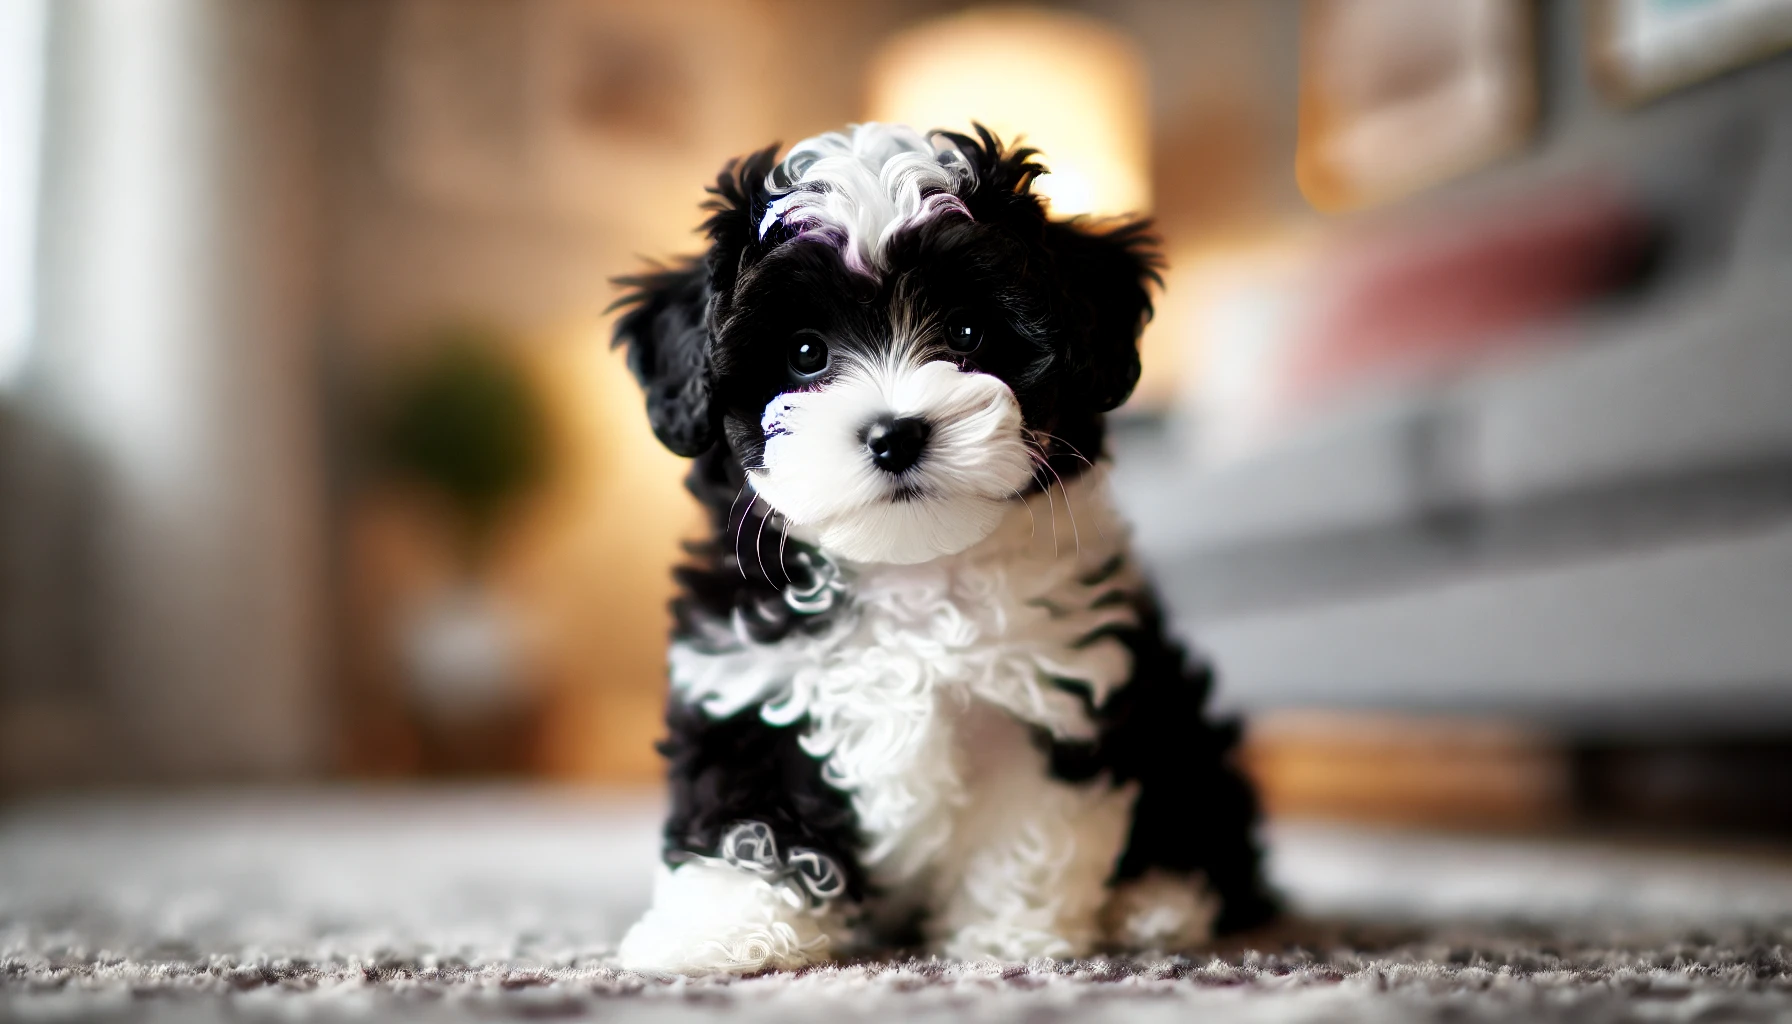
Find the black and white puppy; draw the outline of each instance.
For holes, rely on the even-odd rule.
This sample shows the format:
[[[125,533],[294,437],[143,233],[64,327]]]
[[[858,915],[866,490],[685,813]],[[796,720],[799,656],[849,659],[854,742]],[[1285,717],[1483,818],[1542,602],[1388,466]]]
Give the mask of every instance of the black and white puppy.
[[[1140,374],[1137,337],[1149,314],[1157,258],[1146,225],[1050,221],[1029,185],[1045,168],[978,126],[976,136],[869,123],[801,142],[779,163],[772,147],[727,165],[711,192],[708,256],[632,278],[615,333],[643,387],[655,436],[693,464],[687,485],[709,511],[712,535],[678,571],[667,740],[672,806],[651,908],[620,945],[624,965],[663,972],[751,971],[823,960],[858,942],[915,943],[954,957],[1076,956],[1100,947],[1176,949],[1266,919],[1272,908],[1260,879],[1253,790],[1228,763],[1237,728],[1204,717],[1211,676],[1171,642],[1093,464],[1104,452],[1103,415],[1126,399]]]

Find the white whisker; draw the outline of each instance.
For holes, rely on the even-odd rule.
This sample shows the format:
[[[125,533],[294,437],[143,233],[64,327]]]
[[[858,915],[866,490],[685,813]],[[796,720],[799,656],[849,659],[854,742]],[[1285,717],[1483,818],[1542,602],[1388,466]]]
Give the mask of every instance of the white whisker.
[[[1011,492],[1023,505],[1029,513],[1030,527],[1029,542],[1036,538],[1037,532],[1036,516],[1027,497],[1022,494],[1018,488],[1011,488]]]
[[[791,520],[786,516],[781,516],[783,522],[778,551],[778,561],[785,578],[787,586],[793,583],[789,573],[785,556],[786,545],[791,527]]]
[[[1072,445],[1060,438],[1047,432],[1041,431],[1034,431],[1036,435],[1062,447],[1077,458],[1084,462],[1087,467],[1093,470],[1096,466],[1085,455]]]
[[[750,516],[760,497],[755,493],[736,525],[736,536],[734,551],[738,569],[743,580],[748,580],[740,550],[745,520]]]
[[[735,510],[739,503],[740,499],[746,495],[751,485],[750,481],[744,482],[736,497],[731,503],[729,507],[728,517],[725,523],[731,525],[734,521]]]
[[[1054,551],[1054,561],[1060,556],[1059,542],[1056,527],[1055,499],[1051,496],[1049,480],[1042,489],[1048,500],[1048,506],[1050,513]],[[1044,468],[1049,469],[1042,453],[1036,453],[1029,449],[1029,454],[1033,455],[1035,461]]]
[[[1065,499],[1067,513],[1072,525],[1078,555],[1081,555],[1080,540],[1080,533],[1068,491],[1061,476],[1050,464],[1049,459],[1043,459],[1042,464],[1055,480]],[[1049,497],[1050,489],[1049,482],[1045,490]]]
[[[1065,500],[1067,510],[1073,526],[1073,534],[1079,559],[1081,555],[1080,534],[1071,499],[1068,490],[1060,476],[1058,482],[1059,488]]]
[[[768,514],[761,517],[761,521],[756,533],[755,546],[758,565],[761,571],[762,578],[769,582],[769,574],[766,570],[763,559],[763,535],[766,524],[770,517],[771,510],[768,503]]]
[[[1093,475],[1099,468],[1073,446],[1052,434],[1042,431],[1034,431],[1036,435],[1062,447],[1082,461]],[[1067,489],[1062,478],[1050,464],[1048,456],[1044,456],[1045,465],[1057,476],[1060,490],[1064,493],[1068,510],[1070,501]],[[1099,519],[1095,523],[1098,538],[1106,542],[1106,538]],[[1073,531],[1075,526],[1074,514],[1072,509]],[[1044,453],[1044,445],[1040,444],[1041,452]],[[1080,537],[1078,543],[1080,555]]]

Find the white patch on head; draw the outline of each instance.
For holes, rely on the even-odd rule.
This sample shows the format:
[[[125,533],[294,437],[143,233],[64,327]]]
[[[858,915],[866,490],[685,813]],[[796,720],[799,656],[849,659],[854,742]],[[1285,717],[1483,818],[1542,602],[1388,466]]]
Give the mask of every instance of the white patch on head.
[[[902,125],[869,123],[852,126],[849,133],[830,132],[799,142],[771,175],[767,185],[780,196],[769,204],[758,230],[762,239],[779,222],[801,234],[820,233],[832,238],[850,269],[864,274],[882,270],[885,246],[899,230],[945,213],[970,217],[958,193],[970,184],[972,171],[960,150],[946,142],[937,146],[916,130]]]
[[[1020,406],[1008,386],[994,376],[964,371],[946,361],[916,362],[904,354],[908,347],[899,341],[893,353],[874,362],[852,361],[836,379],[812,390],[785,393],[766,406],[761,425],[766,437],[762,465],[749,473],[754,491],[830,555],[850,562],[912,564],[963,551],[992,533],[1033,473],[1033,462],[1022,436]],[[867,427],[883,415],[926,419],[932,430],[919,461],[901,475],[885,472],[874,464],[864,441]]]
[[[651,909],[627,932],[618,949],[618,960],[625,969],[659,973],[701,974],[715,972],[745,974],[767,969],[791,969],[824,959],[849,933],[835,908],[811,908],[791,889],[719,860],[699,858],[670,868],[662,866],[656,874]]]

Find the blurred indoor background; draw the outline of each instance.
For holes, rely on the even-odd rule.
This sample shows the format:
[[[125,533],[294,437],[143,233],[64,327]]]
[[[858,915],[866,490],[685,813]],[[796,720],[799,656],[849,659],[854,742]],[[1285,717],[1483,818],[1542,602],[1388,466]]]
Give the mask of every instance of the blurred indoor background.
[[[1247,755],[1274,813],[1512,828],[1595,825],[1792,831],[1792,56],[1789,0],[1088,0],[1019,6],[912,0],[0,0],[0,792],[452,776],[652,783],[672,561],[699,521],[608,337],[609,277],[694,248],[702,189],[727,157],[870,118],[963,129],[973,117],[1044,149],[1054,212],[1153,215],[1171,262],[1139,392],[1119,417],[1113,478],[1183,634],[1219,663],[1224,705],[1253,715]]]

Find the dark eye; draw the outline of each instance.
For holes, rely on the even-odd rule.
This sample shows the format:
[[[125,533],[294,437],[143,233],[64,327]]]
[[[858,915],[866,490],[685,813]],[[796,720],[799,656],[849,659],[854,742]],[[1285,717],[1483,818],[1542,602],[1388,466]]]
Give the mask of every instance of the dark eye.
[[[797,377],[805,380],[814,378],[827,369],[829,362],[829,351],[825,342],[817,335],[807,332],[797,334],[791,341],[788,359],[791,370]]]
[[[978,326],[969,322],[960,321],[948,323],[946,330],[946,347],[952,352],[958,354],[968,354],[975,351],[981,345],[983,338],[983,330]]]

